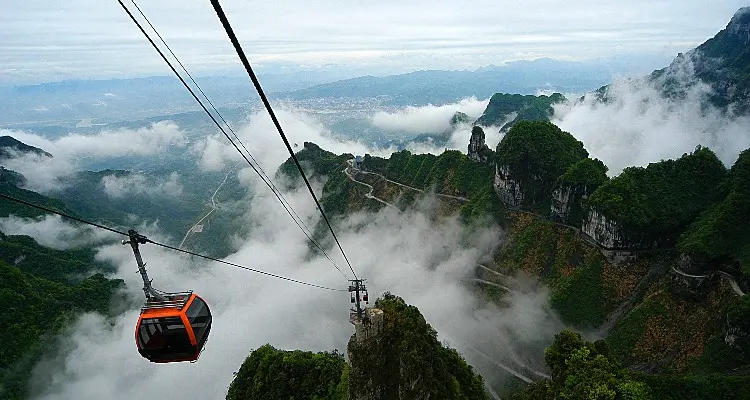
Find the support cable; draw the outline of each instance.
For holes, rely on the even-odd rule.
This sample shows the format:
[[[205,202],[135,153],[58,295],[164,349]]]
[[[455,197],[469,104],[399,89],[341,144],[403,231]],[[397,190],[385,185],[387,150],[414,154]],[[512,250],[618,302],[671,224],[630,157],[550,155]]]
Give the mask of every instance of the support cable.
[[[288,202],[283,197],[278,190],[263,171],[262,175],[258,168],[262,168],[256,161],[257,167],[250,161],[229,136],[227,133],[179,73],[161,50],[152,39],[130,11],[121,0],[117,0],[120,5],[158,53],[189,92],[215,124],[250,166],[275,195],[285,209],[305,235],[324,255],[333,265],[344,278],[348,280],[348,276],[342,271],[338,265],[323,248],[317,241],[312,238],[312,233]],[[188,75],[212,107],[217,114],[224,122],[250,156],[255,161],[252,155],[245,147],[223,117],[213,105],[205,94],[172,51],[172,54]],[[149,21],[149,24],[157,35],[161,38],[161,36]],[[171,53],[171,48],[162,40]],[[348,262],[344,254],[344,259]],[[136,4],[136,8],[140,9]]]
[[[291,146],[272,108],[270,103],[263,90],[231,26],[218,0],[211,0],[214,9],[237,53],[263,103],[267,110],[289,153],[301,175],[322,216],[326,223],[344,258],[355,277],[358,278],[335,233],[330,222],[325,214],[323,209]]]
[[[153,241],[141,235],[142,240],[160,247],[220,263],[279,279],[317,288],[326,290],[348,292],[348,289],[337,289],[310,283],[267,272],[224,260],[177,248],[169,245]],[[130,237],[130,234],[125,232],[79,218],[50,208],[38,205],[1,193],[0,198],[2,198],[22,204],[50,213],[88,225],[96,227],[114,233],[125,236]]]

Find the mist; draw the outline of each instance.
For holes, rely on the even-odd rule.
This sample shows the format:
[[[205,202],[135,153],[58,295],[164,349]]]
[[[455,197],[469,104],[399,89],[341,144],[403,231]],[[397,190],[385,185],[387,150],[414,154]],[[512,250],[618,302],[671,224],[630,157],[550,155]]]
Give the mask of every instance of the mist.
[[[20,218],[12,215],[4,218],[0,218],[0,230],[7,235],[25,235],[35,238],[37,242],[43,246],[60,250],[101,243],[112,237],[111,233],[90,227],[79,227],[70,225],[59,216],[55,215],[47,215],[33,219],[25,218]]]
[[[344,350],[353,328],[348,321],[349,297],[347,293],[326,291],[278,280],[220,264],[204,263],[145,244],[141,249],[155,287],[170,291],[193,289],[208,301],[215,319],[206,349],[197,364],[154,365],[139,356],[132,336],[142,292],[130,247],[111,243],[97,247],[97,259],[115,264],[118,272],[113,275],[126,281],[128,298],[134,299],[130,309],[112,321],[95,314],[85,314],[60,339],[61,354],[50,356],[37,366],[32,384],[35,399],[128,399],[140,396],[164,396],[188,398],[221,399],[239,366],[251,350],[268,343],[283,349],[299,349],[315,351]],[[560,327],[547,311],[548,293],[541,287],[508,295],[509,306],[501,310],[480,300],[462,279],[472,275],[477,263],[487,260],[505,236],[502,230],[491,223],[472,227],[463,226],[456,217],[435,221],[428,216],[435,199],[427,199],[407,213],[386,209],[373,213],[357,213],[335,223],[337,233],[358,275],[367,279],[372,298],[388,290],[417,306],[439,333],[439,337],[461,350],[486,375],[502,374],[497,368],[478,361],[468,344],[502,361],[519,354],[527,361],[540,363],[540,353],[523,354],[526,346],[535,342],[548,343]],[[246,199],[250,206],[244,220],[251,228],[249,234],[238,238],[240,249],[226,259],[238,263],[296,279],[336,288],[346,288],[347,283],[325,258],[310,257],[305,238],[268,191],[258,189],[254,197]],[[314,222],[319,217],[305,190],[297,190],[284,194],[303,219]],[[154,227],[144,227],[142,233],[158,241],[163,235]],[[257,186],[259,181],[238,170],[244,184]],[[339,265],[347,266],[339,254],[330,250]]]
[[[674,159],[694,150],[697,145],[708,147],[728,166],[732,165],[741,151],[750,147],[750,116],[735,117],[708,104],[707,99],[711,92],[711,88],[697,80],[692,73],[690,66],[673,65],[674,76],[682,86],[688,88],[684,99],[672,100],[665,98],[653,84],[642,79],[618,80],[611,85],[608,94],[610,101],[605,104],[597,101],[592,93],[588,95],[582,101],[554,105],[555,112],[552,122],[582,141],[590,156],[601,159],[609,168],[609,175],[616,175],[627,166],[642,166],[665,159]]]
[[[102,178],[102,183],[104,187],[104,192],[111,198],[121,198],[128,195],[137,194],[144,194],[157,197],[169,197],[176,198],[183,194],[183,186],[180,181],[178,172],[172,172],[169,176],[162,180],[152,177],[148,177],[142,174],[133,174],[120,177],[113,175],[107,175]]]
[[[32,132],[0,129],[0,135],[9,135],[22,142],[41,149],[53,155],[53,159],[31,153],[23,154],[3,161],[5,167],[23,174],[27,180],[25,188],[42,193],[49,193],[59,190],[65,186],[64,178],[73,175],[87,160],[127,156],[149,156],[165,152],[169,147],[186,147],[185,135],[176,124],[170,121],[163,121],[136,129],[103,130],[97,134],[87,135],[72,133],[66,136],[51,140]]]
[[[378,111],[371,118],[372,124],[382,129],[389,131],[412,133],[439,133],[450,129],[450,120],[457,111],[462,112],[475,119],[482,115],[490,100],[479,100],[475,97],[470,97],[457,102],[438,106],[432,104],[418,107],[410,106],[390,112]]]

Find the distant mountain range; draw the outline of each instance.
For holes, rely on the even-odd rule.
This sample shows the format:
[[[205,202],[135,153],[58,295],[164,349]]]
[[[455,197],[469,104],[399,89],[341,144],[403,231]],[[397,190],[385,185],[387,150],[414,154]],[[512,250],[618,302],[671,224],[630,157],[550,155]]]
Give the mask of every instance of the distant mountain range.
[[[10,136],[0,136],[0,160],[13,157],[19,153],[33,153],[41,156],[52,157],[51,154],[41,149],[24,144],[26,143],[21,142]]]
[[[511,62],[501,66],[491,66],[471,71],[441,71],[431,70],[381,77],[367,76],[327,83],[286,93],[287,98],[297,100],[332,97],[387,97],[392,105],[443,104],[471,96],[487,98],[499,91],[510,93],[534,94],[541,90],[564,92],[587,92],[612,80],[612,72],[603,64],[588,64],[543,58],[531,61],[521,61]]]
[[[320,72],[299,72],[291,74],[261,75],[259,79],[272,100],[307,100],[317,98],[368,98],[383,97],[383,104],[396,106],[405,105],[444,104],[472,96],[488,98],[497,91],[528,94],[534,94],[538,91],[585,92],[601,86],[612,80],[613,71],[607,61],[582,63],[544,59],[531,61],[515,61],[502,66],[490,66],[471,71],[422,71],[380,77],[368,76],[334,81],[337,76]],[[175,77],[168,76],[129,79],[75,80],[9,87],[0,87],[0,97],[5,105],[0,112],[0,126],[18,127],[67,124],[65,130],[90,127],[92,123],[131,120],[198,110],[198,105]],[[244,107],[256,101],[257,96],[245,76],[233,77],[201,77],[195,78],[217,107],[228,108]]]

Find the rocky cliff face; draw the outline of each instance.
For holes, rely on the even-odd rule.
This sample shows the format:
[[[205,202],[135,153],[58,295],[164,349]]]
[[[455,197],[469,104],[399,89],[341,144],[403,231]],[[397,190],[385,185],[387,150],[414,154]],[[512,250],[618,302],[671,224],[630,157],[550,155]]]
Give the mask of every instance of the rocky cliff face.
[[[603,215],[599,213],[593,208],[588,213],[581,228],[582,232],[589,236],[602,246],[609,249],[622,248],[628,248],[627,244],[624,239],[621,229],[615,221],[610,220]]]
[[[741,115],[750,113],[750,80],[747,76],[750,72],[750,7],[744,7],[737,11],[727,26],[713,37],[694,49],[684,54],[680,53],[668,67],[653,72],[649,78],[659,85],[670,96],[683,96],[687,90],[699,83],[707,84],[711,90],[706,96],[713,105],[723,108],[732,104],[731,111]]]
[[[551,209],[550,210],[552,220],[567,221],[572,205],[572,201],[574,197],[575,189],[569,186],[562,186],[554,189],[552,193]]]
[[[445,347],[437,340],[436,332],[426,322],[417,308],[406,304],[402,299],[392,295],[387,294],[376,302],[375,308],[382,310],[383,321],[382,328],[377,334],[359,338],[360,331],[349,340],[348,351],[351,368],[349,374],[349,400],[407,399],[411,400],[446,399],[489,399],[484,390],[484,382],[460,356],[456,351]]]
[[[472,133],[468,147],[468,156],[472,161],[479,162],[486,162],[489,148],[485,145],[485,134],[482,128],[478,126],[474,126],[472,129]]]
[[[513,179],[511,177],[510,167],[506,165],[496,165],[496,171],[494,181],[494,188],[501,201],[507,205],[513,207],[518,207],[523,203],[524,195],[520,182]]]

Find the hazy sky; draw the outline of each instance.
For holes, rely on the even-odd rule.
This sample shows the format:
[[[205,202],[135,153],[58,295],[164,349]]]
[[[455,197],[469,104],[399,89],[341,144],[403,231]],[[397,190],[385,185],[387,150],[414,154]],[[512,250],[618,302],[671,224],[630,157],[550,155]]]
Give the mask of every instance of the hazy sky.
[[[724,27],[736,10],[746,4],[746,0],[613,1],[589,0],[532,0],[518,1],[478,0],[464,3],[444,0],[316,1],[289,0],[280,2],[224,0],[224,7],[253,63],[274,71],[283,66],[294,68],[329,66],[366,70],[396,71],[428,68],[465,69],[511,60],[545,57],[576,60],[619,55],[649,55],[667,59],[702,42]],[[1,0],[3,12],[0,17],[0,82],[43,81],[71,78],[94,78],[165,74],[169,72],[114,0]],[[224,72],[239,65],[208,0],[149,0],[139,4],[190,69],[199,74]]]

